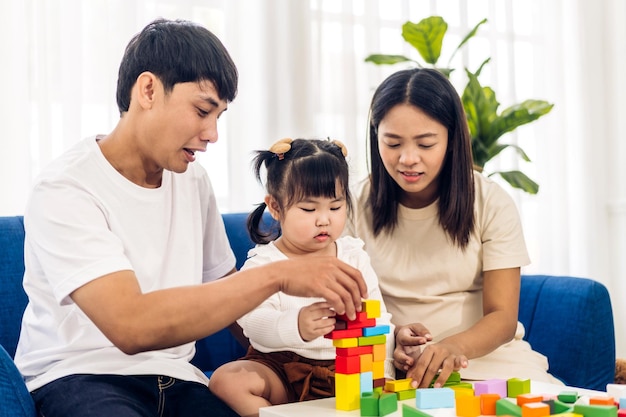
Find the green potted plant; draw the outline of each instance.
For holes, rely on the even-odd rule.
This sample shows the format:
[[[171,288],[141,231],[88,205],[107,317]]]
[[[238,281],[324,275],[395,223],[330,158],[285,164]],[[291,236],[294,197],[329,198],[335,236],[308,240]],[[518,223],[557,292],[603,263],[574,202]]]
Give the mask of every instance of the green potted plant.
[[[468,80],[461,97],[466,114],[472,139],[472,147],[475,169],[483,171],[485,164],[508,147],[514,148],[523,160],[529,162],[530,160],[526,153],[518,146],[501,142],[502,136],[520,126],[531,122],[550,112],[554,105],[542,100],[529,99],[498,112],[499,104],[494,91],[489,87],[481,85],[478,79],[483,67],[490,61],[487,57],[475,72],[464,69]],[[486,18],[478,23],[462,40],[452,53],[446,66],[438,65],[444,38],[449,26],[441,16],[430,16],[417,23],[407,22],[402,26],[402,36],[419,54],[425,63],[421,63],[403,55],[373,54],[366,57],[365,61],[380,65],[389,65],[401,63],[407,63],[421,67],[430,67],[438,70],[448,77],[455,70],[449,66],[454,56],[477,32],[480,26],[487,22]],[[499,175],[512,186],[536,195],[539,185],[519,170],[489,172],[488,175]]]

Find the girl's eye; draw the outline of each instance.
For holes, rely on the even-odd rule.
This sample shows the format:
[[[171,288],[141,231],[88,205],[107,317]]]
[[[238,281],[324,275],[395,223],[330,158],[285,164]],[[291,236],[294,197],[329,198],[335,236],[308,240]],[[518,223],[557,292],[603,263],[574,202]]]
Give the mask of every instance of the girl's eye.
[[[340,206],[336,207],[331,207],[331,211],[335,211],[339,210],[344,206]]]
[[[198,115],[201,117],[206,117],[209,113],[209,112],[204,110],[200,108],[197,108],[198,112]]]
[[[306,212],[312,212],[316,211],[314,209],[306,208],[303,207],[300,209]]]

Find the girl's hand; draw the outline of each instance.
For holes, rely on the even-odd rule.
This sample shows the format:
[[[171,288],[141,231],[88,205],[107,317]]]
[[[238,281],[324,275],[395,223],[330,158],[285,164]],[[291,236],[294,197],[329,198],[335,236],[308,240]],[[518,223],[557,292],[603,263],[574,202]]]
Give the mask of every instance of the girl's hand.
[[[336,313],[331,307],[330,303],[324,301],[314,303],[301,309],[298,316],[298,327],[301,338],[305,341],[311,341],[334,330],[334,326],[336,321],[335,317]]]
[[[415,388],[428,388],[435,377],[434,387],[442,387],[445,383],[453,371],[458,371],[462,368],[466,368],[468,364],[466,356],[462,354],[456,345],[442,341],[442,342],[431,344],[425,347],[413,365],[407,372],[407,378],[413,378],[412,385]]]
[[[420,355],[422,346],[433,339],[427,328],[420,323],[414,323],[408,325],[396,327],[396,346],[394,352],[394,366],[398,369],[402,370],[406,372],[413,366]]]

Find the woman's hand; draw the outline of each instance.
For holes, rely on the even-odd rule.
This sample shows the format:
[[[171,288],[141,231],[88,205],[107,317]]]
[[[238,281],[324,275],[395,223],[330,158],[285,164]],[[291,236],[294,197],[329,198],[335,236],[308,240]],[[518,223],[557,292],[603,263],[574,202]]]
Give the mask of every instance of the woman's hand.
[[[301,309],[298,316],[298,328],[302,339],[308,342],[333,331],[336,321],[335,317],[336,313],[328,302],[316,302]]]
[[[466,368],[468,364],[467,358],[455,344],[448,343],[444,339],[442,342],[426,345],[413,364],[407,371],[407,378],[413,378],[412,385],[415,388],[428,388],[434,379],[434,387],[437,388],[443,386],[453,371],[458,371],[462,368]]]
[[[419,323],[414,323],[408,325],[396,327],[395,335],[396,341],[393,358],[395,367],[406,372],[413,366],[420,355],[422,346],[432,340],[432,336],[426,327]]]

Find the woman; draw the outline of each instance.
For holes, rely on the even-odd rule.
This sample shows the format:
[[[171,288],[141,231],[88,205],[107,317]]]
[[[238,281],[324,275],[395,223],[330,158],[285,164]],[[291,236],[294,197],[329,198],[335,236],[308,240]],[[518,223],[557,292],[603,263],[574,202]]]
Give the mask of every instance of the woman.
[[[392,74],[376,90],[370,108],[369,145],[371,174],[359,189],[355,221],[356,234],[364,241],[379,279],[384,300],[396,326],[396,345],[393,364],[412,378],[414,386],[428,387],[437,375],[434,386],[442,386],[453,370],[460,370],[463,379],[524,378],[560,383],[547,372],[547,360],[522,340],[524,328],[517,320],[520,285],[520,267],[529,263],[519,216],[511,197],[499,186],[473,169],[470,135],[460,98],[447,78],[437,71],[429,69],[409,69]]]

